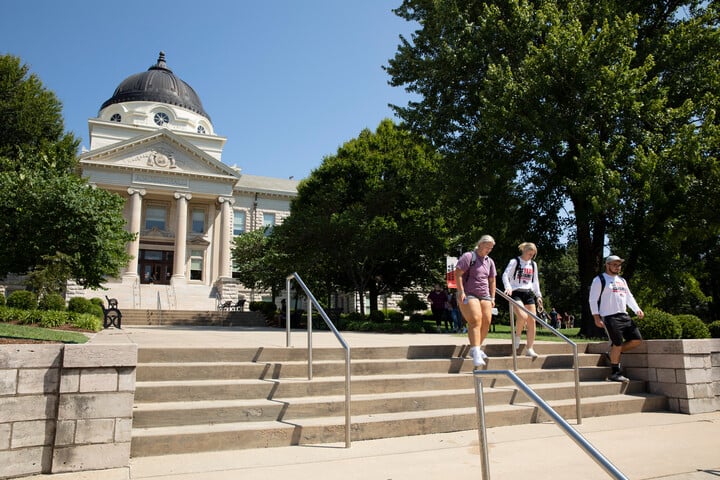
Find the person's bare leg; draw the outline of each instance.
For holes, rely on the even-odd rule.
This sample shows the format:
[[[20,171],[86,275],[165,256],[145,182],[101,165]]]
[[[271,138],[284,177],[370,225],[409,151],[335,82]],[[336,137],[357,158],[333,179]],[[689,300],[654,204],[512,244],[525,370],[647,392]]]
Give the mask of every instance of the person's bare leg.
[[[471,347],[479,347],[484,339],[482,332],[482,312],[479,300],[472,298],[474,299],[469,299],[467,304],[461,304],[460,307],[461,312],[467,323],[468,337]]]
[[[532,349],[533,347],[536,335],[536,323],[535,318],[530,315],[526,315],[526,338],[526,349]],[[533,304],[524,306],[534,315],[536,314],[536,308]]]

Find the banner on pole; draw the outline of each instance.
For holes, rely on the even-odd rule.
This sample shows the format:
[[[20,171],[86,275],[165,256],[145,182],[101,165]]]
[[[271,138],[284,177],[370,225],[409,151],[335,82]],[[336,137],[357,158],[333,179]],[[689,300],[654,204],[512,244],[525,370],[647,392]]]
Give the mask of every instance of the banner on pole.
[[[447,287],[450,289],[456,289],[457,285],[455,279],[455,270],[457,262],[457,257],[452,257],[448,256],[446,259],[446,273]]]

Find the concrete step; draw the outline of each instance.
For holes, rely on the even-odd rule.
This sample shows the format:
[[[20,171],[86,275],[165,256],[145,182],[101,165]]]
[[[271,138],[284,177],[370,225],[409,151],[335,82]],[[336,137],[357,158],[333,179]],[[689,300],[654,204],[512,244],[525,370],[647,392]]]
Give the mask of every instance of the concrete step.
[[[224,361],[207,361],[203,362],[186,362],[175,364],[167,362],[138,364],[137,382],[184,380],[222,379],[255,379],[308,378],[308,361],[261,362]],[[364,375],[430,373],[469,373],[474,369],[469,358],[454,357],[456,358],[426,358],[406,360],[386,359],[359,359],[351,360],[351,376]],[[573,360],[571,356],[549,355],[533,359],[526,357],[518,358],[518,368],[522,370],[539,369],[565,369],[573,367]],[[345,376],[345,361],[313,359],[312,368],[313,377]],[[513,362],[511,357],[490,357],[487,361],[487,369],[513,369]],[[598,355],[583,354],[578,356],[581,368],[598,366],[600,359]]]
[[[225,423],[147,428],[134,428],[131,450],[132,457],[153,456],[208,451],[234,450],[308,444],[344,442],[345,428],[344,417],[340,416],[287,419],[281,422],[271,421]],[[352,416],[351,441],[469,430],[477,428],[476,406],[460,408],[386,413],[360,414]],[[635,394],[631,395],[612,395],[588,399],[583,404],[583,417],[614,414],[663,409],[666,404],[665,398],[650,394]],[[537,422],[540,417],[537,406],[514,404],[510,405],[488,405],[485,409],[486,426],[490,427]],[[571,407],[566,400],[548,402],[559,411],[568,408],[568,419],[574,415],[574,402]]]
[[[307,361],[308,356],[306,348],[259,347],[255,348],[200,348],[178,347],[174,348],[154,347],[143,347],[138,353],[138,362],[143,363],[224,362],[266,362]],[[458,338],[458,345],[433,345],[382,347],[360,347],[351,349],[351,360],[396,359],[406,360],[469,357],[469,349],[464,339]],[[572,352],[567,345],[562,343],[536,345],[535,351],[547,359],[553,357],[565,358]],[[345,360],[345,351],[341,348],[313,348],[312,354],[313,360]],[[510,343],[489,345],[484,349],[490,357],[512,357]],[[531,362],[531,359],[521,354],[517,357],[521,361]],[[278,336],[284,338],[285,330],[278,330]],[[585,346],[581,345],[580,354],[586,353]],[[587,352],[597,356],[598,352]],[[148,315],[156,315],[152,311]]]
[[[133,417],[133,425],[138,428],[225,422],[284,420],[288,418],[304,418],[337,415],[343,414],[345,406],[345,393],[341,395],[315,396],[311,397],[221,400],[189,402],[185,401],[148,404],[136,404]],[[467,407],[475,402],[475,393],[472,381],[466,388],[458,389],[401,391],[366,394],[352,393],[352,415]],[[614,382],[598,381],[581,383],[580,390],[582,398],[628,393],[644,393],[644,383],[638,381],[625,385]],[[535,390],[545,401],[571,399],[574,408],[574,382],[538,385]],[[506,388],[484,388],[485,405],[506,404],[530,401],[520,392]]]
[[[163,402],[186,402],[212,400],[224,400],[258,398],[318,396],[344,394],[345,376],[338,375],[333,377],[315,377],[311,382],[306,379],[264,379],[232,378],[209,380],[189,380],[180,378],[169,381],[138,381],[136,385],[136,403]],[[351,391],[355,394],[370,394],[403,391],[428,390],[449,390],[461,388],[473,388],[472,377],[469,373],[473,367],[468,367],[466,374],[451,374],[430,371],[414,374],[356,375],[351,377]],[[574,369],[529,369],[518,371],[519,376],[526,382],[535,384],[569,382],[574,381]],[[611,370],[606,367],[580,368],[580,381],[595,381],[604,380]],[[501,377],[496,379],[488,379],[488,386],[514,386],[509,380]]]
[[[260,312],[242,311],[201,311],[179,310],[155,310],[121,309],[123,325],[162,325],[227,326],[260,327],[266,326],[265,318]]]
[[[345,381],[345,351],[339,348],[319,348],[312,351],[313,381],[308,381],[307,348],[140,348],[137,373],[132,448],[132,456],[150,456],[177,453],[344,441]],[[476,421],[473,369],[466,344],[410,347],[359,348],[351,350],[352,439],[357,440],[474,429]],[[666,398],[646,394],[645,382],[635,381],[625,384],[605,381],[610,372],[599,353],[585,353],[585,346],[579,346],[582,416],[608,415],[666,408]],[[565,344],[537,344],[538,358],[518,357],[518,376],[567,418],[576,416],[573,357]],[[545,417],[506,376],[483,378],[483,389],[490,426],[540,421]],[[513,370],[513,361],[509,343],[488,345],[487,369]]]

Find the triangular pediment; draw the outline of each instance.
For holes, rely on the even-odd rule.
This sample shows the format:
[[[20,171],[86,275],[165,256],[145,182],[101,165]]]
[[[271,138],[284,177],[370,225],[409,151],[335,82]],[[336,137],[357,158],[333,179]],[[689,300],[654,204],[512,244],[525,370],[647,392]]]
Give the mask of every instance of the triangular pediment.
[[[212,177],[218,179],[222,178],[235,181],[240,176],[238,172],[168,130],[159,130],[82,154],[80,158],[80,165],[105,168],[128,170],[146,173],[158,173],[187,176]]]

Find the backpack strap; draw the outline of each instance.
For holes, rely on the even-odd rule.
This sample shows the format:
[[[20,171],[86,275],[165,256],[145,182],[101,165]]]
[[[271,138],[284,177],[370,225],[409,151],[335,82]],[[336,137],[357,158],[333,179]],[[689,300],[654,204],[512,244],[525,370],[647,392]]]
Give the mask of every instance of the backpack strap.
[[[603,273],[600,273],[598,276],[599,279],[601,284],[601,288],[597,303],[598,305],[598,312],[599,310],[603,291],[604,291],[606,284],[606,280]]]
[[[471,259],[470,266],[472,266],[476,263],[477,259],[477,254],[475,250],[474,249],[471,253]]]

